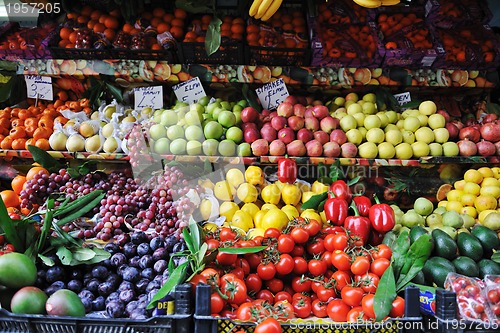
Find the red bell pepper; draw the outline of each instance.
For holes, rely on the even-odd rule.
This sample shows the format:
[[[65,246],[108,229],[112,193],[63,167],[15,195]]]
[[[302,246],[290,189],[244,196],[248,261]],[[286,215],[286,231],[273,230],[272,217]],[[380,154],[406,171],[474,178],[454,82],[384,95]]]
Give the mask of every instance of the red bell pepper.
[[[330,185],[329,190],[329,197],[334,197],[343,199],[347,201],[347,203],[350,203],[352,199],[352,193],[348,185],[345,181],[341,180],[336,180]]]
[[[285,183],[294,184],[297,178],[298,172],[297,164],[295,160],[287,157],[283,158],[278,159],[278,178],[280,182]]]
[[[338,226],[342,226],[348,214],[348,204],[346,200],[336,197],[332,197],[327,199],[324,205],[325,216],[328,222],[334,225]]]
[[[369,213],[369,219],[372,226],[377,232],[385,233],[393,229],[395,225],[395,215],[394,211],[390,205],[386,204],[381,204],[378,198],[379,197],[375,197],[376,204],[371,207]]]
[[[360,195],[358,196],[353,196],[353,200],[361,216],[368,217],[369,215],[369,211],[372,205],[371,199],[366,196],[362,196]]]
[[[369,239],[370,235],[371,227],[370,220],[366,217],[360,216],[355,204],[351,203],[350,207],[354,210],[355,214],[354,216],[349,216],[345,219],[344,224],[344,228],[350,232],[351,234],[359,237],[363,243],[363,245],[366,245]]]
[[[385,235],[385,233],[381,233],[373,229],[372,228],[369,241],[370,245],[374,246],[378,245],[382,243]]]

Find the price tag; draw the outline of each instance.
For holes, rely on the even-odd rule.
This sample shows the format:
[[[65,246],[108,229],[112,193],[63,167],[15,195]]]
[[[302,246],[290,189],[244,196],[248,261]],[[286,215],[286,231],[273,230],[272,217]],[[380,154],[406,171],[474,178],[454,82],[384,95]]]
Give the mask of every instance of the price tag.
[[[161,109],[163,106],[163,86],[152,86],[150,87],[139,87],[134,89],[135,109],[141,109],[145,107],[150,107],[154,109]]]
[[[195,103],[202,97],[206,96],[206,94],[198,76],[194,78],[189,80],[178,84],[173,86],[172,88],[178,100],[188,103],[188,104]]]
[[[25,79],[27,87],[27,98],[35,98],[46,100],[53,100],[53,93],[52,78],[47,76],[31,75],[26,75]]]
[[[284,101],[289,94],[286,86],[283,79],[279,79],[267,84],[260,88],[256,89],[256,92],[263,108],[270,110],[277,108],[278,105]]]
[[[404,92],[406,93],[402,93],[394,95],[394,96],[398,102],[400,106],[401,106],[412,101],[411,100],[410,92]]]

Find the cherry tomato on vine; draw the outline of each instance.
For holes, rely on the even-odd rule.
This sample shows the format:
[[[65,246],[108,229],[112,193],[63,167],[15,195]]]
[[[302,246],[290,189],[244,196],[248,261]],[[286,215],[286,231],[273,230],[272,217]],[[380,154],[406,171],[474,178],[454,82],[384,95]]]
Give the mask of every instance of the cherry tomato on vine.
[[[311,288],[312,292],[316,294],[318,289],[324,285],[325,281],[322,281],[318,279],[315,279],[311,280]]]
[[[306,278],[301,278],[303,277],[297,276],[292,279],[291,285],[293,290],[297,293],[307,292],[311,290],[311,280]]]
[[[271,317],[265,319],[256,326],[254,330],[254,333],[282,333],[282,329],[280,324],[277,319]]]
[[[335,286],[338,291],[342,290],[351,280],[351,274],[347,271],[337,271],[333,273],[332,277],[336,282]]]
[[[323,318],[327,317],[327,303],[322,302],[318,299],[312,301],[311,305],[312,309],[312,314],[317,317],[319,318]]]
[[[490,303],[495,304],[500,300],[500,296],[497,290],[493,289],[491,290],[489,290],[487,294],[487,297],[490,302]]]
[[[321,254],[320,259],[321,260],[325,262],[327,266],[327,269],[331,268],[333,266],[332,261],[332,252],[328,251],[326,251]]]
[[[295,316],[299,318],[306,318],[310,316],[312,310],[310,301],[302,299],[298,299],[300,300],[293,300],[292,304],[294,311]]]
[[[374,294],[368,294],[364,296],[361,303],[363,311],[369,318],[375,318],[374,305]]]
[[[404,316],[405,308],[405,301],[402,297],[398,296],[397,296],[392,303],[392,308],[390,312],[389,316],[393,318],[402,317]]]
[[[273,278],[275,278],[274,277],[276,273],[276,269],[275,265],[271,262],[267,263],[268,264],[260,263],[257,267],[257,273],[262,280],[269,280]]]
[[[332,298],[336,296],[336,293],[334,287],[330,287],[320,286],[316,292],[318,299],[319,300],[323,302],[327,302],[330,298]]]
[[[218,264],[228,266],[233,265],[236,261],[237,259],[237,255],[235,254],[230,253],[218,252],[216,258]]]
[[[261,289],[257,294],[257,299],[261,299],[266,300],[271,304],[274,304],[274,296],[272,292],[266,289]]]
[[[216,314],[216,313],[220,313],[223,309],[226,303],[226,302],[221,296],[218,292],[213,292],[211,295],[211,313]]]
[[[281,320],[285,320],[289,319],[294,318],[294,310],[293,306],[291,302],[291,298],[290,297],[290,301],[286,300],[282,300],[278,301],[275,302],[274,307],[277,311],[277,312],[281,314],[278,319]]]
[[[355,275],[360,275],[364,274],[368,272],[370,268],[370,262],[369,258],[362,256],[358,256],[353,262],[351,266],[351,272]]]
[[[303,244],[307,242],[308,241],[310,236],[308,232],[304,229],[299,227],[297,227],[293,229],[290,234],[295,242],[295,243],[299,244]]]
[[[251,269],[250,270],[250,266],[247,260],[243,258],[237,258],[237,260],[235,266],[238,267],[242,268],[245,276],[249,274]]]
[[[294,260],[290,255],[285,253],[280,255],[280,259],[276,265],[275,264],[276,271],[278,274],[285,275],[289,274],[294,270],[294,266],[295,266]]]
[[[361,306],[357,306],[355,307],[354,307],[348,312],[346,321],[352,323],[356,323],[359,321],[365,321],[369,319],[370,318],[366,315],[365,315]]]
[[[308,265],[308,269],[310,273],[314,276],[319,276],[324,275],[327,269],[327,266],[325,262],[321,260],[315,259],[313,259],[309,261]]]
[[[255,270],[257,267],[262,261],[262,254],[258,253],[248,253],[250,254],[245,254],[244,257],[247,261],[249,265],[252,270]]]
[[[297,243],[294,247],[294,248],[290,254],[292,257],[296,257],[299,256],[299,257],[303,256],[305,251],[303,246],[301,245],[297,245]]]
[[[388,259],[384,258],[380,258],[375,260],[371,263],[370,272],[371,272],[380,277],[382,276],[385,271],[389,266],[390,265],[390,261]]]
[[[235,275],[238,278],[242,280],[244,279],[245,275],[243,269],[240,267],[235,267],[229,272]]]
[[[315,236],[317,234],[321,231],[321,227],[322,227],[321,223],[316,220],[310,218],[309,223],[305,224],[303,228],[308,232],[311,237]]]
[[[238,319],[236,317],[236,311],[235,313],[234,309],[224,309],[224,310],[220,312],[220,316],[226,318],[228,318],[232,320]]]
[[[301,275],[306,273],[308,270],[308,264],[305,258],[298,256],[297,256],[293,258],[294,260],[294,264],[293,273],[297,275]]]
[[[284,284],[282,280],[277,278],[272,278],[272,279],[265,281],[268,291],[269,290],[274,294],[275,294],[283,290],[284,286]]]
[[[343,251],[341,250],[335,250],[332,254],[332,262],[333,266],[339,270],[343,271],[347,271],[350,270],[351,264],[351,259],[349,255]]]
[[[238,320],[245,321],[249,321],[252,317],[252,309],[254,305],[252,302],[245,302],[240,305],[236,311],[236,316]]]
[[[323,239],[319,238],[317,239],[314,240],[314,241],[307,244],[306,249],[309,254],[313,256],[322,254],[325,250],[324,243]]]
[[[283,234],[279,236],[277,248],[280,253],[290,253],[294,250],[295,242],[291,235],[287,234]]]
[[[221,279],[221,284],[220,288],[222,293],[228,297],[228,301],[235,304],[240,304],[244,302],[247,297],[247,289],[246,285],[244,281],[235,277],[234,275],[230,274],[225,274]]]
[[[292,301],[292,296],[286,291],[280,291],[276,293],[274,297],[275,303],[286,300],[291,303]]]
[[[378,246],[373,249],[372,248],[371,254],[374,260],[376,259],[383,258],[390,260],[392,256],[392,252],[391,248],[384,244],[379,244]]]
[[[335,299],[331,301],[330,301],[327,306],[327,313],[328,315],[333,321],[338,322],[344,322],[346,321],[348,312],[350,311],[351,307],[349,306],[340,299]]]
[[[278,239],[281,234],[280,230],[279,230],[275,228],[268,228],[264,233],[264,237],[267,238],[274,238]]]
[[[355,282],[359,283],[360,287],[367,293],[375,293],[379,283],[380,279],[378,276],[372,273],[367,273],[363,275],[357,275],[355,278]]]
[[[260,291],[262,288],[262,279],[255,273],[251,273],[246,277],[245,282],[247,286],[248,292],[252,292],[256,293]]]
[[[364,295],[364,293],[363,289],[359,287],[355,287],[348,285],[341,290],[341,299],[348,305],[352,307],[361,305],[361,302]]]
[[[219,238],[222,243],[223,242],[228,241],[232,241],[236,239],[237,237],[237,232],[232,229],[228,227],[224,227],[220,229]]]
[[[208,245],[207,246],[208,250],[212,250],[217,249],[220,247],[220,242],[218,240],[214,239],[209,239],[204,242]]]

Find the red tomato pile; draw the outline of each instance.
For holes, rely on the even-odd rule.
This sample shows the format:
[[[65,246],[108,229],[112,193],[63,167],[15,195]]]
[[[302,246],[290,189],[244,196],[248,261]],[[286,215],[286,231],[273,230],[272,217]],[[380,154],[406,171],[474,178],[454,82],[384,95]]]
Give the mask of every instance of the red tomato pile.
[[[475,278],[472,278],[457,274],[450,274],[445,283],[445,287],[455,292],[457,296],[458,307],[460,314],[463,319],[473,320],[480,320],[486,322],[490,321],[486,312],[486,300],[481,291],[485,286],[483,281]]]
[[[263,237],[246,240],[230,228],[224,227],[207,236],[206,242],[209,249],[215,250],[219,248],[236,247],[242,248],[263,245],[267,248],[259,252],[239,255],[218,251],[214,264],[193,277],[191,281],[194,286],[201,282],[212,285],[211,306],[212,314],[245,321],[259,321],[265,318],[273,318],[283,321],[291,318],[328,317],[337,322],[357,322],[361,320],[373,321],[375,317],[373,306],[374,293],[382,275],[389,265],[392,254],[391,249],[383,244],[373,247],[363,246],[363,240],[341,227],[322,227],[318,221],[296,218],[281,232],[273,228],[267,229]],[[404,315],[404,300],[398,296],[393,303],[390,317],[399,317]]]
[[[0,235],[0,255],[6,254],[7,253],[14,252],[15,250],[13,245],[9,243],[5,243],[5,239],[3,235]]]

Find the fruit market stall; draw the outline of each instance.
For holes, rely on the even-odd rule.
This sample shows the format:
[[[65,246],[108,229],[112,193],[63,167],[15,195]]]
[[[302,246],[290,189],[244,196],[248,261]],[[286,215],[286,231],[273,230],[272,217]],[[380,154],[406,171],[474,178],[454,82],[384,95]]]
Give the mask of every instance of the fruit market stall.
[[[62,331],[81,332],[306,332],[317,328],[329,332],[497,331],[500,269],[500,106],[496,96],[499,86],[500,40],[488,23],[493,16],[485,1],[451,0],[405,1],[380,0],[292,1],[268,0],[242,1],[181,1],[165,4],[159,1],[81,1],[56,4],[38,5],[51,15],[40,15],[36,28],[9,21],[0,32],[0,185],[0,332]]]

